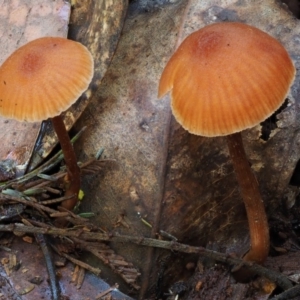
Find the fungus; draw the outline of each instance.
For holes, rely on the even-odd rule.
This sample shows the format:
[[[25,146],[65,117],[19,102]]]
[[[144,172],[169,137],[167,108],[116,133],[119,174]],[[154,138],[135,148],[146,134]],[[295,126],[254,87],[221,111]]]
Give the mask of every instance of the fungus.
[[[244,257],[244,260],[256,262],[262,264],[268,255],[270,242],[267,217],[256,178],[247,160],[242,141],[241,131],[255,126],[267,118],[279,108],[284,101],[295,75],[295,68],[286,50],[278,41],[261,30],[245,24],[228,22],[209,25],[189,35],[182,43],[170,59],[165,68],[160,79],[158,96],[161,97],[171,90],[171,107],[175,118],[182,127],[193,134],[209,137],[226,136],[230,154],[246,210],[249,226],[251,244],[249,250]]]
[[[78,166],[74,150],[67,132],[62,118],[60,114],[71,106],[87,88],[93,76],[93,59],[89,51],[82,44],[64,38],[54,37],[45,37],[34,40],[19,48],[7,58],[0,68],[0,113],[3,117],[15,119],[19,121],[36,122],[50,118],[59,141],[63,152],[68,174],[68,186],[66,190],[66,196],[70,196],[71,198],[63,202],[62,206],[68,209],[72,209],[77,202],[80,185],[80,170]]]

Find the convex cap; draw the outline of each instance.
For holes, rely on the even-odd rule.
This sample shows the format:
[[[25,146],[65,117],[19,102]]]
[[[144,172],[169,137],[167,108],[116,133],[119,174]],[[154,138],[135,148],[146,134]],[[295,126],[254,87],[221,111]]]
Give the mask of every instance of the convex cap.
[[[171,96],[172,100],[171,105],[174,116],[185,129],[194,134],[205,136],[220,136],[235,133],[254,126],[264,120],[280,107],[286,96],[295,76],[295,68],[285,48],[275,39],[261,30],[244,23],[218,23],[207,26],[193,33],[184,40],[167,64],[161,76],[159,87],[159,98],[172,89]]]
[[[54,37],[44,37],[32,41],[21,47],[9,56],[0,68],[0,115],[22,121],[27,121],[32,122],[44,120],[58,115],[69,108],[87,88],[93,76],[93,59],[86,47],[79,43],[64,38]]]

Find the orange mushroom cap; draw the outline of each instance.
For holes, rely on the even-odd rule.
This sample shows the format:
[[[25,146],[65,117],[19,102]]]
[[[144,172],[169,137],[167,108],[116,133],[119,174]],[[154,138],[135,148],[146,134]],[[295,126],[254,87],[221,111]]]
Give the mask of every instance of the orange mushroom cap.
[[[54,37],[45,37],[34,40],[19,48],[7,58],[0,68],[0,115],[22,121],[27,121],[32,122],[44,120],[50,117],[56,116],[70,107],[87,88],[93,76],[93,59],[86,47],[79,43],[64,38]]]
[[[184,40],[167,64],[162,74],[159,85],[159,98],[171,90],[171,105],[174,116],[183,127],[191,133],[204,136],[220,136],[235,133],[254,126],[264,120],[280,107],[286,96],[295,76],[295,68],[285,48],[275,39],[259,29],[240,23],[217,23],[205,27],[193,33]]]

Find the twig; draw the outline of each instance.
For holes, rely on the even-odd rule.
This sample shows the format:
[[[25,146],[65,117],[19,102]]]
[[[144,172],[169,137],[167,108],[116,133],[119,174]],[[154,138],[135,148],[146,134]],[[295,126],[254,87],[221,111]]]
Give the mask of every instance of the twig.
[[[68,215],[65,219],[75,225],[90,226],[94,227],[93,224],[89,223],[89,220],[73,213],[72,211],[66,209],[66,208],[59,206],[58,207],[59,211],[67,213]]]
[[[53,184],[55,178],[56,181],[61,178],[65,176],[68,173],[64,171],[61,171],[57,173],[52,175],[52,181],[46,180],[45,179],[43,180],[40,179],[36,180],[36,184],[35,185],[31,184],[31,188],[38,188],[45,187],[45,186]]]
[[[57,300],[61,299],[61,292],[59,284],[56,275],[55,267],[54,264],[52,254],[47,243],[47,238],[45,235],[41,234],[35,234],[35,237],[37,242],[40,246],[42,250],[44,257],[49,277],[51,291],[53,300]]]
[[[30,179],[36,176],[40,173],[46,172],[47,171],[51,169],[55,166],[62,161],[63,157],[62,151],[61,150],[56,154],[44,164],[23,176],[3,183],[0,183],[0,189],[4,189],[9,187],[13,184],[19,184],[25,182]],[[72,138],[71,142],[74,143],[82,134],[86,128],[87,127],[84,127]]]
[[[46,265],[49,278],[50,286],[51,291],[53,300],[57,300],[61,299],[61,292],[56,275],[55,267],[54,266],[52,254],[48,246],[46,239],[49,238],[42,234],[34,234],[35,238],[37,242],[40,246],[45,260]],[[33,226],[28,220],[24,219],[23,218],[23,223],[27,225],[28,226]]]
[[[115,284],[115,285],[111,287],[99,294],[94,298],[97,300],[99,300],[104,296],[116,289],[118,289],[119,285],[118,287],[118,284]]]
[[[50,214],[57,212],[56,210],[50,208],[40,204],[36,202],[26,200],[21,198],[8,195],[3,195],[5,194],[0,193],[0,200],[10,200],[24,204],[28,206],[30,206],[38,210],[40,210],[48,212]]]
[[[77,289],[80,289],[84,281],[85,273],[86,270],[85,269],[80,267],[81,266],[76,265],[72,275],[71,283],[72,281],[76,286]]]
[[[95,268],[81,261],[76,259],[69,255],[60,251],[53,245],[51,245],[54,250],[60,255],[64,257],[76,265],[77,265],[97,275],[98,276],[100,275],[101,271],[99,268]]]
[[[276,296],[271,298],[270,300],[289,300],[293,299],[298,296],[300,296],[300,285],[297,285],[281,293]],[[297,299],[299,299],[298,297]]]
[[[121,235],[114,235],[114,236],[107,234],[91,232],[87,232],[82,230],[77,230],[69,231],[64,229],[54,228],[41,228],[25,226],[19,224],[1,225],[0,223],[0,231],[19,231],[31,233],[40,233],[59,236],[65,236],[79,238],[79,236],[82,240],[91,241],[96,241],[127,242],[131,242],[143,246],[147,246],[172,250],[173,251],[177,251],[185,253],[193,253],[201,255],[229,265],[237,265],[242,264],[242,266],[258,274],[263,276],[276,283],[281,289],[286,290],[292,288],[293,286],[290,280],[285,276],[275,271],[263,267],[254,263],[246,262],[240,259],[230,257],[226,254],[221,253],[203,248],[204,247],[195,247],[171,241],[172,242],[140,237]]]
[[[52,199],[42,201],[38,202],[43,205],[49,205],[61,202],[69,198],[71,196],[63,196],[63,197]]]

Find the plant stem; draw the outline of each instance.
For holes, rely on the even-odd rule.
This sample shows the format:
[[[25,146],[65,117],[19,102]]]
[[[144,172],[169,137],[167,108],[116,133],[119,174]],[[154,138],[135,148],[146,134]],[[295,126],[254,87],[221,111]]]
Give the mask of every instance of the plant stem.
[[[268,256],[270,244],[268,221],[263,202],[260,194],[257,180],[250,166],[245,153],[242,140],[241,133],[236,133],[227,136],[227,141],[231,158],[233,163],[238,183],[239,183],[241,193],[245,206],[247,214],[249,226],[251,243],[250,249],[247,254],[242,258],[246,261],[253,261],[257,263],[262,264]]]
[[[68,133],[65,127],[62,117],[59,115],[51,119],[55,131],[59,140],[64,157],[65,162],[68,175],[68,182],[69,180],[68,186],[66,189],[65,196],[72,196],[71,198],[62,202],[62,206],[68,210],[72,210],[75,206],[78,200],[78,195],[80,188],[80,169],[78,165],[74,149],[69,137]]]

